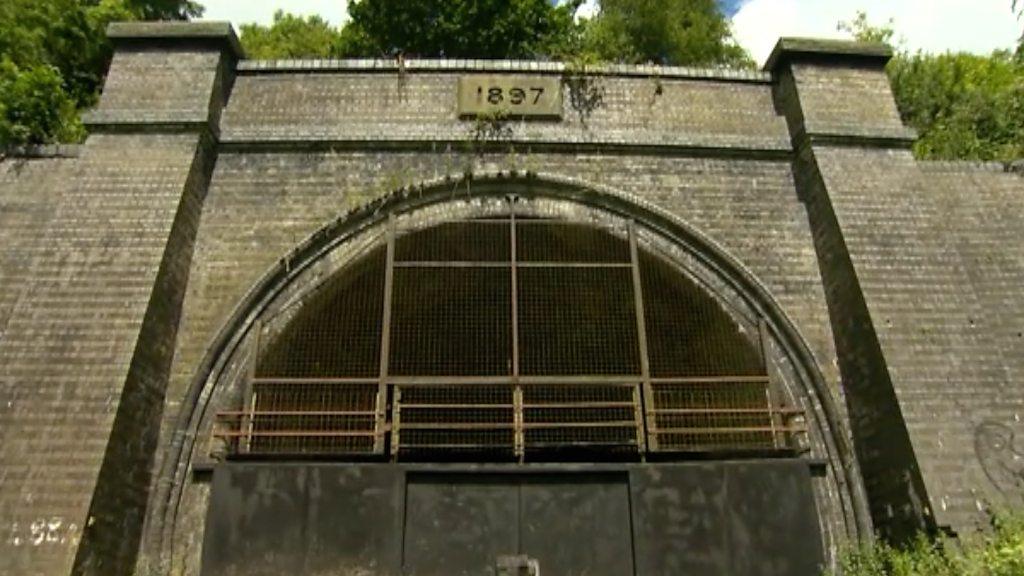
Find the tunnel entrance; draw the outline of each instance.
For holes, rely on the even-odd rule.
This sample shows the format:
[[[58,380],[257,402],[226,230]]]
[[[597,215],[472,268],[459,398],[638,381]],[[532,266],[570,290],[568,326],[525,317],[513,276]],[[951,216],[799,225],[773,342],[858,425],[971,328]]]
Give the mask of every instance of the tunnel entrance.
[[[450,222],[419,229],[389,225],[386,242],[321,284],[283,329],[260,343],[241,410],[221,412],[219,434],[233,457],[323,456],[338,458],[388,457],[398,461],[499,461],[632,460],[700,454],[759,454],[792,451],[802,415],[778,402],[765,366],[761,326],[740,324],[698,281],[654,254],[639,248],[635,232],[515,214],[511,209],[504,215]]]
[[[531,574],[658,575],[663,574],[818,575],[825,561],[822,519],[818,512],[805,420],[779,367],[779,343],[751,307],[740,308],[707,273],[690,272],[627,219],[574,218],[496,197],[457,216],[444,212],[384,218],[343,256],[319,269],[304,270],[296,290],[280,294],[272,311],[256,317],[244,362],[235,363],[237,404],[217,414],[214,429],[226,456],[214,469],[203,542],[203,574],[347,574],[427,576]]]

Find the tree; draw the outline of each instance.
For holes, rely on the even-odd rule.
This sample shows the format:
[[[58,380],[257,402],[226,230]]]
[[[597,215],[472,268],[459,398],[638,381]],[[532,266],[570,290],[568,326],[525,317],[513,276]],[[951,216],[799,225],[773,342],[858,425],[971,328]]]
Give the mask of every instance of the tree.
[[[1006,51],[998,51],[986,57],[962,53],[930,54],[919,52],[913,55],[898,46],[895,55],[887,68],[895,99],[903,121],[918,132],[919,138],[914,147],[915,156],[922,159],[994,160],[1007,161],[1024,156],[1024,66]],[[839,29],[850,33],[858,40],[891,43],[895,34],[893,21],[881,26],[871,25],[865,13],[859,12],[853,21],[839,23]]]
[[[900,55],[893,60],[888,69],[895,97],[904,121],[919,132],[919,138],[914,149],[918,157],[928,159],[958,159],[1010,161],[1024,156],[1024,68],[1008,52],[1001,51],[986,57],[961,53]]]
[[[0,147],[61,141],[77,141],[85,135],[76,111],[93,105],[112,54],[112,49],[104,31],[111,21],[139,19],[182,19],[201,14],[203,8],[191,0],[1,0],[0,5],[0,90],[4,96],[0,106]]]
[[[893,46],[893,41],[895,34],[895,20],[890,18],[885,24],[879,26],[871,24],[868,19],[867,13],[863,11],[858,11],[854,19],[850,21],[841,21],[837,26],[837,30],[848,33],[855,39],[861,42],[880,43]]]
[[[342,53],[347,56],[381,56],[402,53],[426,57],[481,58],[531,58],[551,56],[572,32],[574,12],[581,2],[577,1],[556,7],[546,0],[357,0],[349,5],[350,22],[343,32]]]
[[[6,57],[0,62],[0,142],[9,145],[35,145],[58,141],[74,141],[83,137],[83,130],[77,114],[76,103],[64,89],[59,71],[51,66],[39,65],[22,70]]]
[[[1018,18],[1018,22],[1024,21],[1024,0],[1013,0],[1012,9]],[[1019,62],[1024,62],[1024,30],[1022,30],[1022,34],[1019,40],[1016,56]]]
[[[274,58],[326,57],[337,55],[341,49],[342,34],[319,16],[304,18],[277,10],[274,15],[274,22],[269,26],[249,24],[241,26],[241,41],[248,57],[265,59]]]
[[[59,71],[65,91],[81,106],[91,105],[110,56],[110,48],[105,36],[105,27],[111,20],[130,19],[133,15],[120,0],[105,0],[93,5],[87,5],[78,0],[6,0],[0,8],[0,55],[8,59],[20,69],[25,70],[41,65],[53,66]]]
[[[93,105],[111,54],[111,48],[105,36],[106,26],[113,20],[132,19],[134,15],[121,0],[101,0],[97,2],[85,2],[81,0],[5,0],[0,6],[0,61],[3,70],[0,76],[3,110],[0,116],[0,146],[41,143],[79,139],[83,134],[76,110]]]
[[[734,40],[729,23],[714,0],[602,0],[600,12],[586,24],[584,39],[585,49],[599,60],[630,63],[643,63],[650,62],[669,65],[753,67],[753,60]]]
[[[200,17],[205,9],[197,2],[193,0],[128,0],[128,8],[141,20],[186,20],[190,18]]]

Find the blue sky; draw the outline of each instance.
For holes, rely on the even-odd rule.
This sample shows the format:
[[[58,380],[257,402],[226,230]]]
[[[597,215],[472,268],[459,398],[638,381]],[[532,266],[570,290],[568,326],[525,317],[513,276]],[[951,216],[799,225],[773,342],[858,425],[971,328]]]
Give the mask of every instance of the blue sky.
[[[723,10],[727,15],[731,16],[738,11],[745,0],[719,0],[719,4],[722,6]]]
[[[835,29],[839,21],[852,19],[859,10],[866,11],[873,22],[882,23],[893,18],[899,38],[907,49],[933,51],[959,50],[986,54],[995,49],[1012,49],[1021,31],[1021,23],[1014,18],[1010,8],[1011,0],[719,0],[731,18],[736,39],[759,61],[763,62],[779,36],[845,37]],[[207,8],[206,19],[229,20],[237,25],[249,22],[269,23],[275,10],[282,9],[301,14],[318,14],[338,25],[346,20],[346,0],[200,0]],[[589,0],[582,12],[590,15],[597,9],[595,0]]]

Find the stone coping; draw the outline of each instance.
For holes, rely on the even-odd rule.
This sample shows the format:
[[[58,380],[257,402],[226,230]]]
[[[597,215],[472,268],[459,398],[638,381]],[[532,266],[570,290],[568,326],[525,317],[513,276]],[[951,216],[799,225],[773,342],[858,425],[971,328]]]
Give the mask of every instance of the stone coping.
[[[876,43],[847,40],[789,37],[784,37],[779,40],[765,64],[764,71],[773,72],[778,68],[794,60],[811,60],[840,62],[849,61],[871,62],[884,66],[893,56],[893,48],[883,43]]]
[[[573,68],[563,62],[516,60],[450,59],[407,59],[400,63],[399,59],[291,59],[287,60],[246,60],[239,62],[237,69],[239,74],[304,73],[320,73],[343,72],[349,73],[402,72],[454,72],[509,73],[562,75],[573,72]],[[603,64],[586,67],[586,72],[592,75],[671,79],[697,79],[768,84],[772,82],[772,75],[767,72],[753,70],[677,67],[672,66]]]
[[[123,42],[155,42],[208,42],[221,43],[238,58],[244,58],[244,51],[230,22],[222,21],[200,21],[196,22],[176,21],[159,21],[157,22],[114,22],[108,25],[107,35],[115,44]]]

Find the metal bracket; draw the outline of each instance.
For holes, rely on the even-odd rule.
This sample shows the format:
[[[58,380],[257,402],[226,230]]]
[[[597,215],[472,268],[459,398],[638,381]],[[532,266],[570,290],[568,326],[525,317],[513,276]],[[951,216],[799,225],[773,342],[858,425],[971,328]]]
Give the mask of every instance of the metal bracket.
[[[502,556],[498,557],[496,565],[497,571],[497,576],[540,576],[540,566],[538,560],[530,558],[525,555],[519,555],[517,556]]]

